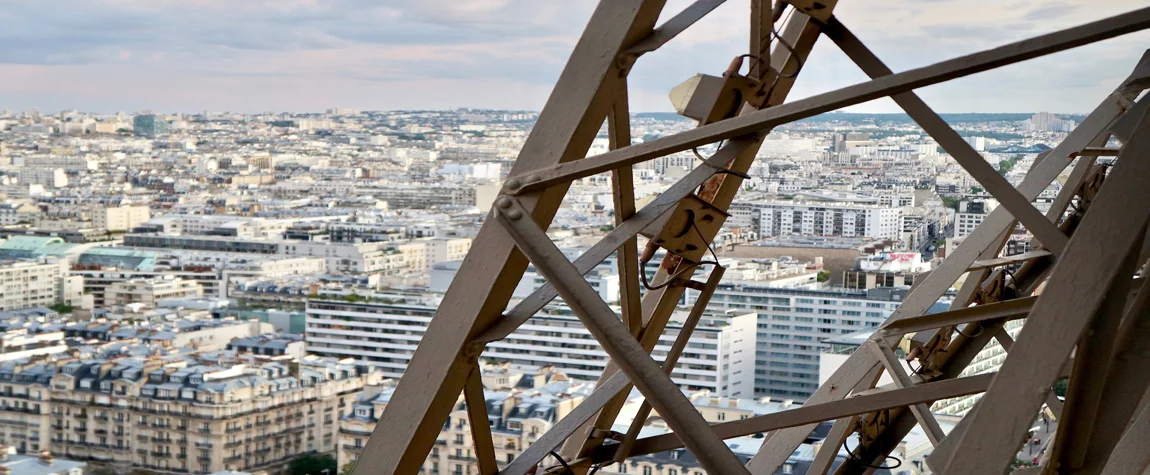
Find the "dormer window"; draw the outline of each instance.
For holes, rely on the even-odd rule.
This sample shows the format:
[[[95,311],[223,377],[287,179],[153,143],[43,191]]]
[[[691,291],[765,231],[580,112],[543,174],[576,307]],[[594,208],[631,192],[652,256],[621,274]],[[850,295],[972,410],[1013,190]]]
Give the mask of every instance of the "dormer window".
[[[370,415],[370,409],[364,408],[357,408],[356,411],[356,415],[360,417],[369,417]]]

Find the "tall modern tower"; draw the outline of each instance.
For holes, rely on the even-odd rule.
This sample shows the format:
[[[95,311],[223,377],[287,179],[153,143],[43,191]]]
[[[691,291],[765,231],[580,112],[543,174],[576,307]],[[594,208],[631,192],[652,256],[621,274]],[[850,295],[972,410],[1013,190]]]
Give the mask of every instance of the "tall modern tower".
[[[163,116],[152,114],[138,115],[134,117],[134,132],[136,135],[154,138],[163,135],[169,134],[169,125]]]

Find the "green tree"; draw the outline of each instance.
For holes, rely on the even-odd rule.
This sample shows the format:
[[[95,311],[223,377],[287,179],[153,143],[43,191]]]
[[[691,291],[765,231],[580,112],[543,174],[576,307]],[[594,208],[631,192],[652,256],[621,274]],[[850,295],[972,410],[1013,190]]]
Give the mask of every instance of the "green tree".
[[[58,302],[48,307],[54,311],[61,314],[70,314],[74,310],[74,306],[63,302]]]
[[[954,197],[942,196],[941,198],[943,202],[944,207],[957,210],[958,208],[959,199]]]
[[[1065,397],[1068,386],[1068,378],[1064,378],[1057,380],[1053,387],[1053,390],[1056,395],[1060,397]]]
[[[355,461],[345,464],[341,469],[339,475],[352,475],[355,465]]]
[[[824,271],[819,271],[817,275],[817,281],[820,282],[826,282],[830,277],[830,271],[826,270],[822,270]]]
[[[323,475],[326,469],[328,474],[333,475],[336,473],[338,466],[336,459],[329,454],[306,454],[292,460],[289,466],[289,471],[291,475]]]

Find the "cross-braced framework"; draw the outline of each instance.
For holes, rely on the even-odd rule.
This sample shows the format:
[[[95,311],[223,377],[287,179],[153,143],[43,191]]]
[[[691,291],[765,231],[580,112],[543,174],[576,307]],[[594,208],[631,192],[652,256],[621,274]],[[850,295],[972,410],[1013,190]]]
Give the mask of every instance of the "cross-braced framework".
[[[1008,467],[1043,404],[1060,416],[1060,427],[1038,473],[1135,474],[1150,466],[1145,440],[1150,431],[1150,293],[1140,285],[1150,266],[1150,242],[1145,233],[1150,207],[1150,120],[1144,120],[1150,101],[1134,101],[1150,83],[1150,54],[1060,145],[1038,159],[1018,188],[1012,186],[912,91],[919,88],[1148,28],[1150,8],[895,74],[833,15],[835,0],[751,0],[749,71],[742,75],[737,62],[720,78],[703,78],[685,107],[700,124],[697,128],[641,144],[631,144],[626,76],[641,55],[658,49],[721,4],[723,0],[700,0],[656,27],[664,2],[655,0],[605,0],[597,7],[486,220],[357,464],[355,474],[417,474],[462,392],[481,474],[531,474],[555,450],[576,473],[629,457],[686,447],[710,474],[774,474],[820,421],[835,421],[809,473],[826,474],[846,437],[855,434],[859,442],[835,473],[861,475],[880,465],[914,425],[921,425],[934,447],[927,465],[942,474],[998,474]],[[763,138],[778,125],[888,95],[1001,204],[938,268],[914,287],[898,309],[801,407],[737,421],[708,424],[668,376],[723,273],[718,263],[704,260]],[[495,460],[477,362],[486,344],[505,337],[560,295],[611,358],[595,392],[507,465]],[[610,172],[618,226],[574,261],[567,260],[545,232],[573,180]],[[794,102],[785,101],[816,40],[825,34],[873,80]],[[710,144],[719,144],[715,153],[647,205],[636,210],[631,165]],[[582,275],[616,252],[622,297],[619,314],[600,298]],[[649,356],[686,287],[701,293],[662,364]],[[948,435],[927,409],[934,401],[982,392],[982,399]],[[994,338],[1010,353],[998,373],[961,377],[964,368]],[[610,430],[632,384],[647,401],[625,435]],[[529,262],[550,282],[508,310],[511,294]],[[744,466],[722,439],[766,432],[760,451]],[[1005,241],[1018,223],[1035,235],[1035,252],[1000,258]],[[1064,187],[1045,216],[1030,203],[1069,167]],[[649,291],[641,292],[640,262],[650,260],[657,246],[667,250]],[[654,409],[674,432],[639,439],[639,430]],[[611,152],[584,158],[603,121],[607,121]],[[949,312],[923,313],[965,275]],[[907,375],[892,350],[903,342],[918,369]],[[1069,375],[1065,405],[1051,394],[1052,383]],[[1006,321],[1026,319],[1016,342],[1003,330]],[[706,283],[690,279],[698,266],[713,266]],[[648,248],[640,255],[635,237],[648,236]],[[882,373],[891,374],[893,385],[875,387]],[[1097,163],[1098,156],[1114,156],[1113,163]]]

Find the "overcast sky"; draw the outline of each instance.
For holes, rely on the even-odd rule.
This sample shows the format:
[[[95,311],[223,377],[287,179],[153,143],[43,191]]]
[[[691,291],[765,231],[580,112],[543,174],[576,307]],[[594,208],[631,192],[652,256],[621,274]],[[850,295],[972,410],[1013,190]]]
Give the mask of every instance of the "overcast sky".
[[[589,0],[0,0],[0,109],[56,111],[74,108],[99,112],[151,110],[169,112],[232,111],[321,111],[332,106],[367,110],[469,107],[536,110],[542,106],[596,2]],[[895,70],[899,71],[1146,6],[1144,0],[840,0],[837,16]],[[1127,74],[1150,43],[1150,34],[1142,32],[921,90],[927,102],[942,112],[1088,112]],[[733,57],[746,51],[748,1],[731,0],[663,49],[641,58],[632,75],[632,110],[670,111],[666,93],[677,83],[699,72],[719,75]],[[809,96],[862,81],[867,78],[824,38],[809,58],[792,98]],[[853,111],[895,112],[894,102],[884,100],[853,107]],[[664,12],[665,19],[691,2],[671,0]]]

